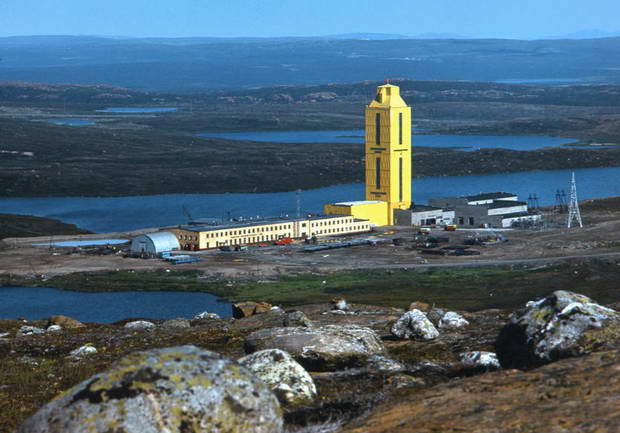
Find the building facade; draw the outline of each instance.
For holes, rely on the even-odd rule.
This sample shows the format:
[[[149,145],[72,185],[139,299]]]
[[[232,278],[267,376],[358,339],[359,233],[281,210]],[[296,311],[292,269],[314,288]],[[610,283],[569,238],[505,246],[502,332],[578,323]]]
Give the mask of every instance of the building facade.
[[[369,221],[357,219],[347,215],[332,215],[328,216],[312,216],[304,218],[278,218],[232,222],[221,225],[188,225],[167,229],[177,237],[182,249],[189,250],[198,250],[216,248],[223,246],[232,246],[253,244],[265,242],[273,242],[285,238],[307,238],[350,234],[370,231],[371,227]]]

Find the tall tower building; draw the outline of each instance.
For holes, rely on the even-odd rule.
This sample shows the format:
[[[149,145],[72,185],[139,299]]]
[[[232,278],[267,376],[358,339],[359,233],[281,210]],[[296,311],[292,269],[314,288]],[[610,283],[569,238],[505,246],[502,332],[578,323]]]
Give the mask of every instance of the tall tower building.
[[[387,216],[389,225],[394,223],[394,209],[408,209],[411,205],[411,181],[412,177],[411,162],[411,109],[402,98],[398,86],[386,84],[378,87],[376,97],[365,109],[365,137],[366,179],[365,198],[369,201],[383,201],[388,203]]]
[[[388,84],[377,87],[377,97],[365,108],[365,200],[327,204],[324,209],[326,214],[350,215],[356,218],[369,220],[375,226],[394,225],[394,211],[398,209],[409,209],[411,205],[411,183],[412,179],[411,162],[411,109],[400,96],[400,87]]]

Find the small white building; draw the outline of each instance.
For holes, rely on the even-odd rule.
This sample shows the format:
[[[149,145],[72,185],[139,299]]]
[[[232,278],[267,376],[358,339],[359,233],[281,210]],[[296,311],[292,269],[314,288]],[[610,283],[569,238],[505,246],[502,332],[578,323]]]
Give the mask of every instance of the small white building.
[[[131,253],[155,255],[176,250],[180,250],[180,245],[178,239],[173,233],[167,232],[154,232],[140,235],[133,239],[131,246]]]

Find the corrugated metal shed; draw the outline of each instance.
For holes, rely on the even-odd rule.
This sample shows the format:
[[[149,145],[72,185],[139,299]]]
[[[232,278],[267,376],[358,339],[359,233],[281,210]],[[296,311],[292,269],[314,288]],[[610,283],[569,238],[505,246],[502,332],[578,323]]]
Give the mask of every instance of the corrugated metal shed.
[[[142,253],[159,254],[163,252],[167,252],[180,249],[180,245],[176,236],[169,232],[156,232],[140,235],[133,239],[131,247],[131,252]]]

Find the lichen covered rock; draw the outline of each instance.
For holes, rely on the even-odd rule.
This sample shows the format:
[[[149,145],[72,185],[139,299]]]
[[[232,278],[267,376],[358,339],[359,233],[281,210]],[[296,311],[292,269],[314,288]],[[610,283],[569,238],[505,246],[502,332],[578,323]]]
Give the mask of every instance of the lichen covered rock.
[[[254,332],[247,336],[245,343],[246,352],[250,353],[261,350],[277,348],[288,352],[302,365],[311,371],[327,371],[356,366],[363,366],[371,355],[384,353],[385,348],[375,331],[369,328],[353,325],[327,325],[327,326],[307,328],[297,327],[272,328],[264,329]]]
[[[442,328],[447,329],[455,329],[462,328],[469,325],[469,322],[461,315],[455,312],[448,312],[439,320],[438,326],[441,330]]]
[[[45,330],[41,328],[34,326],[25,325],[21,326],[16,335],[19,337],[24,336],[37,335],[44,334]]]
[[[174,319],[170,319],[165,321],[160,325],[164,328],[173,328],[171,329],[180,328],[189,328],[191,327],[190,322],[188,319],[182,318],[176,318]]]
[[[236,303],[232,305],[232,311],[233,317],[237,319],[251,316],[257,314],[265,313],[271,310],[272,305],[266,302],[260,302],[246,301],[242,302]]]
[[[79,321],[70,317],[62,315],[53,315],[49,320],[48,326],[51,325],[56,325],[60,326],[65,329],[73,329],[85,327],[85,325]]]
[[[407,312],[400,317],[394,324],[391,329],[392,334],[398,338],[409,339],[413,339],[432,340],[439,336],[439,333],[433,324],[428,319],[424,313],[419,310],[415,309]]]
[[[312,323],[305,313],[301,311],[295,311],[286,314],[284,318],[284,323],[283,323],[285,327],[311,327]]]
[[[525,368],[543,364],[567,357],[584,354],[602,346],[613,345],[620,341],[620,315],[616,311],[598,304],[586,296],[567,291],[557,291],[542,300],[529,302],[524,309],[511,315],[509,323],[502,329],[496,343],[496,349],[499,360],[503,368]]]
[[[249,433],[277,433],[282,431],[282,416],[278,401],[266,385],[243,367],[214,353],[191,346],[136,352],[117,363],[108,371],[94,376],[73,388],[61,397],[45,405],[19,429],[18,433],[48,433],[107,432],[140,433],[178,432]]]
[[[70,357],[76,359],[80,359],[93,355],[97,353],[97,349],[93,346],[89,345],[84,345],[70,352]]]
[[[501,368],[500,364],[495,353],[491,352],[481,351],[473,351],[469,352],[463,352],[458,355],[459,360],[463,365],[464,367],[469,368],[491,370],[495,370]]]
[[[193,320],[213,319],[220,319],[220,316],[216,313],[209,312],[205,311],[195,315],[193,318]]]
[[[238,360],[238,362],[246,367],[250,370],[260,379],[269,385],[282,404],[289,406],[294,406],[308,404],[312,403],[316,398],[316,388],[312,378],[305,369],[286,352],[278,349],[268,349],[251,354]]]
[[[139,321],[134,321],[126,323],[124,326],[127,329],[152,330],[157,326],[153,323],[148,321],[141,320],[137,320]]]

